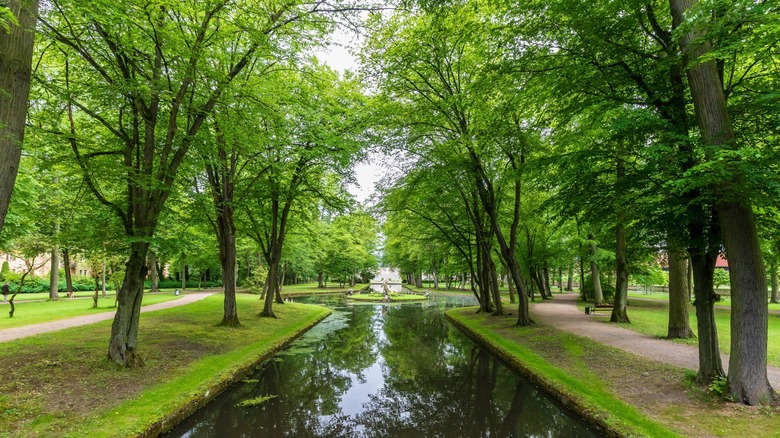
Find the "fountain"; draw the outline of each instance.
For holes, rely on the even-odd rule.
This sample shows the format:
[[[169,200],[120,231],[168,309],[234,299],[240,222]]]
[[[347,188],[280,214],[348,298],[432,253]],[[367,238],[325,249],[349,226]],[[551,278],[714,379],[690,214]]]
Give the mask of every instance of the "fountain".
[[[372,279],[369,287],[372,292],[381,293],[389,293],[393,292],[398,293],[402,293],[402,283],[399,277],[398,269],[381,268],[379,274],[379,278]]]

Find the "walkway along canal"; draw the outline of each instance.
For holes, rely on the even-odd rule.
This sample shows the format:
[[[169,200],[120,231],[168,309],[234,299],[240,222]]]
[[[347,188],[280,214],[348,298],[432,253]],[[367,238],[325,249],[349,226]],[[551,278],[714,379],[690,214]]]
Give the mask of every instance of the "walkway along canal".
[[[515,437],[538,436],[561,437],[594,437],[599,435],[579,419],[528,383],[446,321],[442,311],[449,307],[473,304],[465,298],[437,297],[428,302],[412,304],[352,304],[339,297],[303,297],[296,300],[330,306],[334,313],[255,372],[231,388],[165,435],[169,437],[203,437],[226,436],[259,437]]]

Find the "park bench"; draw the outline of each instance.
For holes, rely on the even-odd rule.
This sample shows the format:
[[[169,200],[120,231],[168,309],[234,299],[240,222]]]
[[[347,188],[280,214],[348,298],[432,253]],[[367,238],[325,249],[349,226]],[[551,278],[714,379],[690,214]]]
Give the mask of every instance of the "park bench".
[[[611,311],[613,307],[613,305],[609,304],[599,304],[601,305],[596,305],[586,306],[585,309],[585,313],[588,314],[594,314],[598,311]]]

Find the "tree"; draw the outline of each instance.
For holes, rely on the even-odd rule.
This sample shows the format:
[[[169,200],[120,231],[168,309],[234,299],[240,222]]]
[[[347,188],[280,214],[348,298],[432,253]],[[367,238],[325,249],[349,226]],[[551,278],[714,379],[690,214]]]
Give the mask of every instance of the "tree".
[[[25,130],[25,123],[30,86],[35,25],[38,12],[38,0],[9,0],[0,10],[6,12],[5,5],[11,16],[0,16],[0,65],[0,234],[2,231],[18,170]]]
[[[732,341],[728,376],[731,397],[743,403],[753,405],[777,398],[767,379],[767,325],[766,280],[750,197],[744,194],[744,176],[735,161],[727,160],[725,170],[727,176],[717,183],[715,190],[717,211],[727,256],[730,262],[730,275],[732,291],[732,317],[731,321]],[[735,137],[727,106],[720,75],[715,60],[706,58],[712,47],[699,23],[687,23],[685,14],[696,6],[697,0],[669,0],[676,28],[682,28],[678,44],[688,60],[687,75],[699,126],[704,144],[713,148],[713,152],[735,151],[740,148],[735,142]]]
[[[40,79],[41,86],[65,103],[67,110],[66,130],[60,133],[70,144],[88,187],[97,199],[119,217],[130,244],[126,273],[119,295],[119,306],[114,321],[108,353],[110,361],[127,366],[144,364],[137,354],[138,324],[148,248],[177,175],[197,135],[230,83],[251,64],[260,49],[271,56],[285,41],[271,38],[281,29],[299,24],[302,16],[318,6],[302,2],[247,9],[243,2],[181,2],[173,4],[98,1],[85,8],[77,1],[59,0],[41,17],[42,33],[52,44],[46,46],[46,77]]]

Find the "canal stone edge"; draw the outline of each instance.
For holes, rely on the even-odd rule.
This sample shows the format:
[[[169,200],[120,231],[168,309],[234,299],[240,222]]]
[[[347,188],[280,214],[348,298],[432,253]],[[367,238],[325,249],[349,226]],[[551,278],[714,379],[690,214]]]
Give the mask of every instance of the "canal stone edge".
[[[604,421],[593,408],[588,406],[570,394],[563,391],[542,375],[535,372],[520,362],[513,356],[499,347],[491,343],[480,334],[472,330],[445,312],[447,320],[469,337],[491,353],[497,356],[534,385],[541,388],[557,400],[565,407],[581,416],[585,422],[611,438],[624,438],[625,434]]]
[[[168,431],[214,399],[228,388],[252,372],[258,367],[330,315],[333,311],[329,311],[304,327],[299,331],[273,348],[251,360],[236,367],[233,373],[215,382],[207,388],[193,395],[185,405],[174,408],[171,412],[164,414],[163,418],[153,423],[144,431],[136,436],[140,438],[152,438]]]

